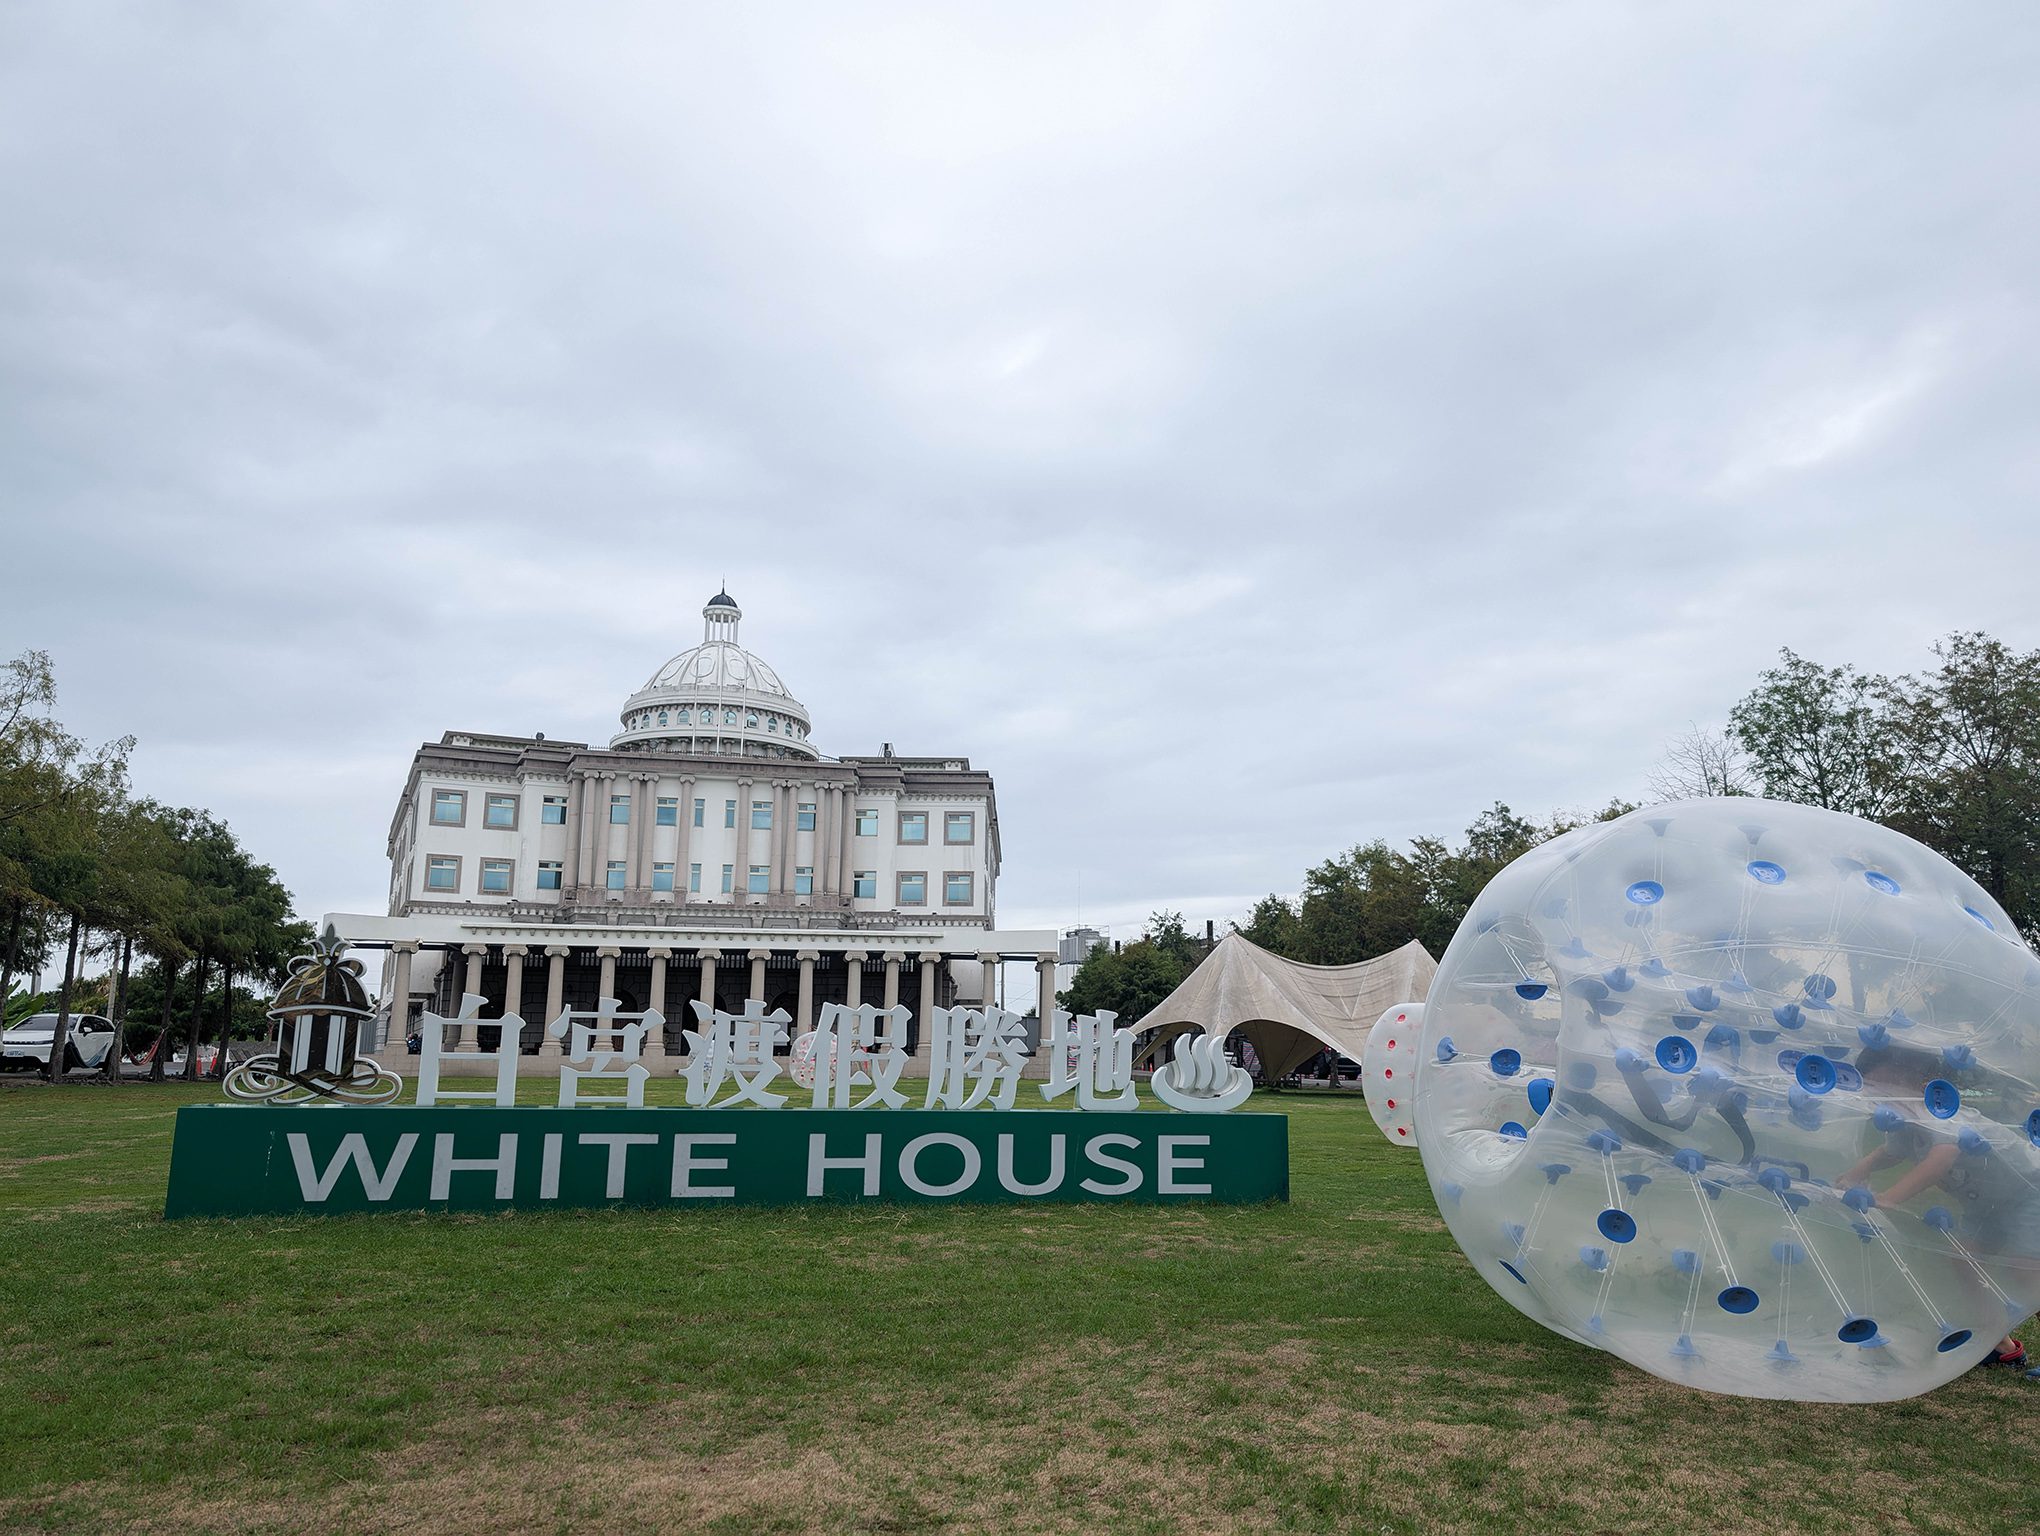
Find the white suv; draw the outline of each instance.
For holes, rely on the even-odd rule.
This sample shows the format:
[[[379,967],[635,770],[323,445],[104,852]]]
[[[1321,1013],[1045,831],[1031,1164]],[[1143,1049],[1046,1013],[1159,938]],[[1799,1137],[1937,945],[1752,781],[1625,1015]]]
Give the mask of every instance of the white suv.
[[[0,1036],[0,1071],[44,1070],[48,1063],[59,1014],[44,1013],[30,1016]],[[98,1015],[73,1015],[66,1047],[64,1070],[102,1066],[114,1039],[112,1022]]]

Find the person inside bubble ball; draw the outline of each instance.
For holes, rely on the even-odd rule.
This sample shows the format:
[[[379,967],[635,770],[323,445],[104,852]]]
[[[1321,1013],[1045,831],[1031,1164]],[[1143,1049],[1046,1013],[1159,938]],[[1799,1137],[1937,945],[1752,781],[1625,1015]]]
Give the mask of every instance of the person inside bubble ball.
[[[1998,1257],[2040,1265],[2040,1189],[2008,1158],[1994,1155],[1975,1127],[1959,1127],[1933,1117],[1927,1109],[1922,1086],[1951,1070],[1938,1059],[1920,1051],[1876,1045],[1857,1059],[1866,1094],[1879,1100],[1872,1123],[1884,1133],[1884,1141],[1845,1172],[1836,1183],[1844,1190],[1859,1187],[1874,1173],[1897,1164],[1911,1164],[1875,1196],[1879,1207],[1901,1207],[1930,1188],[1944,1188],[1960,1202],[1958,1209],[1982,1213],[1971,1224],[1972,1244]],[[1987,1366],[2024,1367],[2028,1355],[2021,1341],[2007,1332],[1979,1364]],[[1964,1147],[1969,1137],[1978,1138],[1973,1149]]]

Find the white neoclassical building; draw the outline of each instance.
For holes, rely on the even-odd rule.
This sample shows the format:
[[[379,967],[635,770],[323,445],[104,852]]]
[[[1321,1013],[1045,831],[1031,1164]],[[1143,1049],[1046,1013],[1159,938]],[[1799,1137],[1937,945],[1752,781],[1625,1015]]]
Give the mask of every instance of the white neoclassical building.
[[[614,996],[626,1012],[652,1007],[668,1017],[667,1047],[676,1051],[694,999],[737,1012],[750,997],[784,1009],[800,1033],[826,1001],[910,1006],[917,1048],[931,1008],[996,998],[1004,963],[1025,961],[1052,991],[1057,937],[1052,930],[1000,931],[994,919],[1001,839],[992,778],[961,756],[826,756],[811,742],[811,717],[770,666],[739,644],[740,607],[721,591],[705,605],[703,641],[664,664],[626,703],[608,746],[455,730],[417,751],[389,828],[389,915],[330,914],[330,921],[358,947],[387,948],[383,994],[394,1006],[384,1025],[385,1060],[397,1061],[416,1005],[451,1015],[464,991],[486,997],[485,1018],[513,1012],[525,1020],[524,1049],[539,1052],[544,1022]]]

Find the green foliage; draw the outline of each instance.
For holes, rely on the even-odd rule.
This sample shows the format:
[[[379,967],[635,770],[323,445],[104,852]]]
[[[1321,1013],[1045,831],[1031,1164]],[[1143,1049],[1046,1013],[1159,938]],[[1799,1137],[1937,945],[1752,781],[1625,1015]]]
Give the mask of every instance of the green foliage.
[[[2040,650],[2021,654],[1982,632],[1952,634],[1932,649],[1939,665],[1919,674],[1886,678],[1810,662],[1788,650],[1730,714],[1731,732],[1750,758],[1767,796],[1836,809],[1885,823],[1932,847],[1970,874],[2001,904],[2028,936],[2040,936]]]
[[[272,869],[253,860],[226,826],[206,813],[130,798],[125,773],[131,737],[91,751],[54,721],[55,680],[47,654],[28,651],[0,673],[0,994],[11,990],[15,976],[44,966],[76,936],[80,953],[119,951],[108,937],[125,939],[160,971],[196,959],[210,983],[203,998],[194,984],[174,1018],[201,1035],[217,1033],[228,1012],[225,975],[260,986],[276,979],[311,936],[308,925],[292,920],[290,899]],[[72,1012],[107,1009],[112,978],[83,982],[66,963],[64,992]],[[160,1022],[161,986],[130,995],[126,1012],[144,1040]],[[236,986],[232,1007],[233,1029],[251,1033],[261,1030],[259,999]],[[154,1002],[159,1012],[138,1019],[136,1004]]]
[[[1102,944],[1081,964],[1069,988],[1058,994],[1057,1004],[1075,1014],[1115,1013],[1122,1028],[1135,1024],[1171,993],[1205,955],[1203,941],[1188,934],[1180,913],[1163,911],[1151,915],[1142,938],[1117,950]]]
[[[1887,718],[1886,696],[1891,685],[1880,677],[1860,673],[1850,666],[1824,667],[1781,648],[1779,665],[1762,673],[1759,685],[1730,711],[1730,731],[1750,758],[1765,795],[1876,819],[1892,806],[1899,792],[1903,762]]]
[[[1440,954],[1478,893],[1499,870],[1529,848],[1571,825],[1559,819],[1540,829],[1498,802],[1469,825],[1457,850],[1435,837],[1419,837],[1404,853],[1377,839],[1327,861],[1306,873],[1301,898],[1294,903],[1274,894],[1263,899],[1237,931],[1255,943],[1287,958],[1320,965],[1348,964],[1372,958],[1416,939],[1434,954]],[[1625,805],[1603,812],[1599,820],[1630,809]]]

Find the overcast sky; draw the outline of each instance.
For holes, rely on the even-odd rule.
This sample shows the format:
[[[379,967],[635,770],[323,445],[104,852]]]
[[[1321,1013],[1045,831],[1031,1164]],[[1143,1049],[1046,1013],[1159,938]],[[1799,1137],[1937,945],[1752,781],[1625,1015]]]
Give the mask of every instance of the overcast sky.
[[[69,1],[0,7],[0,644],[55,654],[64,720],[91,738],[133,732],[138,790],[222,813],[312,913],[383,907],[386,829],[412,752],[451,727],[607,741],[625,697],[701,633],[700,606],[725,578],[746,611],[743,636],[809,708],[824,752],[962,753],[997,775],[1006,924],[1109,923],[1125,937],[1153,907],[1224,919],[1356,841],[1456,831],[1497,798],[1533,816],[1638,794],[1669,736],[1721,717],[1778,649],[1903,671],[1958,626],[2039,645],[2040,15],[2031,5],[1623,4],[1105,6],[107,5]]]

